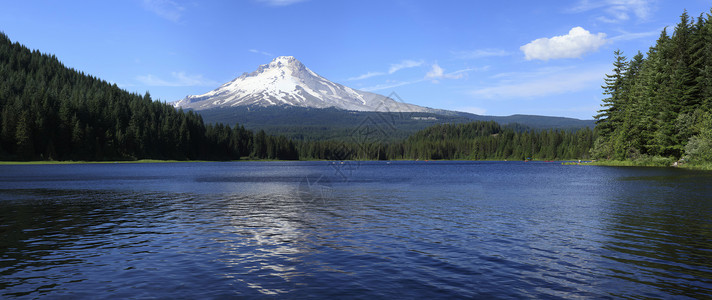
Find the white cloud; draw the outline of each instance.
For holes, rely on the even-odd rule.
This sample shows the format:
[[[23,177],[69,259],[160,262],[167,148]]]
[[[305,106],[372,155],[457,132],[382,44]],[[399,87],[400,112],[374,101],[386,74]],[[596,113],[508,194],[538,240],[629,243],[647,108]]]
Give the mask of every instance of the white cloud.
[[[151,74],[145,75],[140,75],[135,78],[144,85],[149,86],[167,86],[174,87],[197,86],[215,86],[220,84],[215,81],[203,78],[203,75],[188,75],[184,72],[172,72],[171,75],[172,78],[168,80],[163,79]]]
[[[607,42],[605,33],[592,34],[581,27],[573,27],[567,35],[557,36],[550,38],[540,38],[520,47],[520,50],[523,51],[527,60],[544,60],[564,58],[576,58],[580,57],[584,54],[598,50],[602,46]]]
[[[461,59],[475,59],[489,57],[495,57],[508,56],[513,54],[507,51],[499,49],[476,49],[478,50],[464,51],[453,51],[451,52],[456,58]]]
[[[573,69],[566,72],[556,72],[550,73],[546,71],[536,71],[532,74],[512,74],[513,78],[504,78],[500,84],[479,89],[472,91],[470,94],[478,98],[493,99],[513,99],[534,98],[567,93],[579,91],[590,88],[598,88],[602,82],[606,73],[611,68],[603,66],[587,70]],[[535,76],[535,74],[549,74],[544,76]]]
[[[306,1],[307,0],[256,0],[259,2],[264,3],[270,6],[286,6]]]
[[[144,9],[152,12],[163,18],[174,22],[178,22],[182,15],[185,10],[186,9],[174,1],[168,0],[143,0],[143,5]]]
[[[431,78],[431,79],[444,77],[443,76],[444,70],[437,64],[433,64],[432,67],[431,71],[430,71],[426,74],[426,78]]]
[[[654,0],[581,0],[573,7],[568,11],[576,13],[584,12],[598,9],[602,9],[605,15],[597,18],[600,21],[611,23],[617,23],[629,20],[631,19],[630,15],[633,15],[640,20],[648,20],[652,12]]]
[[[275,56],[273,54],[268,52],[262,51],[255,49],[249,49],[248,51],[252,53],[261,54],[265,56],[271,57]]]
[[[403,61],[397,64],[392,64],[389,69],[388,74],[392,74],[402,69],[417,67],[418,67],[424,64],[424,61],[420,60],[421,61],[407,60],[403,60]]]

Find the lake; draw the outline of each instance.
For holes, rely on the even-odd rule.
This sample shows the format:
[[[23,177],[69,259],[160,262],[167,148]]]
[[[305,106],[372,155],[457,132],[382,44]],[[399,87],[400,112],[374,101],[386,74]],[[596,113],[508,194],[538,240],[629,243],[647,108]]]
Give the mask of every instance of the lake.
[[[0,298],[266,298],[691,298],[712,298],[712,173],[668,168],[626,168],[564,165],[540,162],[244,162],[44,165],[0,165]]]

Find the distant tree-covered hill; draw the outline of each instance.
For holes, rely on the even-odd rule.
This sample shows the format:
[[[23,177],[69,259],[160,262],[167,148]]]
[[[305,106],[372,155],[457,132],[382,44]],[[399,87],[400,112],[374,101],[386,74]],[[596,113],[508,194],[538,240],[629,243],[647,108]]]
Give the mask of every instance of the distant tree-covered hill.
[[[595,137],[595,132],[588,127],[578,130],[527,130],[518,126],[502,126],[493,121],[476,121],[467,123],[435,125],[416,132],[406,139],[391,141],[381,139],[379,130],[367,130],[361,134],[357,134],[348,140],[338,141],[331,140],[321,141],[296,142],[301,159],[314,159],[347,160],[351,159],[370,160],[410,159],[431,160],[502,160],[509,159],[514,160],[537,159],[545,160],[566,159],[585,159],[589,157],[590,149]]]
[[[403,142],[404,156],[409,158],[432,159],[468,159],[473,160],[496,159],[540,159],[544,160],[565,159],[585,159],[589,157],[589,151],[596,134],[588,127],[578,130],[558,130],[554,129],[544,130],[520,131],[515,128],[501,126],[493,121],[480,121],[463,124],[446,124],[433,126],[412,135]]]
[[[516,123],[532,129],[550,129],[575,130],[587,127],[594,128],[594,120],[582,120],[570,118],[527,115],[497,116],[487,116],[458,112],[446,115],[432,113],[414,112],[374,112],[350,111],[333,108],[322,109],[285,106],[262,107],[256,106],[237,106],[239,107],[217,108],[198,111],[207,123],[219,123],[230,124],[239,123],[252,130],[264,130],[268,133],[283,135],[296,140],[342,140],[364,123],[372,123],[379,124],[389,129],[388,139],[393,140],[405,138],[418,131],[437,124],[449,124],[466,123],[474,121],[494,121],[503,125]]]

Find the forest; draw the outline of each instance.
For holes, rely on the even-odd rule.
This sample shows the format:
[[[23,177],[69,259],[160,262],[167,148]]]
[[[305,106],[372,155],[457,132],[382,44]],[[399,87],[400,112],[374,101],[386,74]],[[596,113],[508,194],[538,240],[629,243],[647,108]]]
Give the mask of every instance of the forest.
[[[712,162],[712,22],[708,13],[692,19],[685,11],[670,36],[666,28],[645,55],[639,52],[629,60],[620,50],[614,53],[613,71],[605,77],[603,107],[595,117],[598,136],[591,151],[592,157],[600,159],[634,161],[638,160],[665,159],[696,164]]]
[[[536,159],[543,160],[566,159],[585,159],[589,157],[589,152],[595,138],[595,132],[589,128],[577,130],[533,130],[516,124],[503,126],[493,121],[478,121],[468,123],[435,125],[417,132],[406,139],[399,141],[383,142],[377,131],[371,130],[365,132],[369,134],[354,134],[354,141],[314,141],[297,143],[301,159],[356,160],[399,160],[403,159],[438,160],[519,160]]]

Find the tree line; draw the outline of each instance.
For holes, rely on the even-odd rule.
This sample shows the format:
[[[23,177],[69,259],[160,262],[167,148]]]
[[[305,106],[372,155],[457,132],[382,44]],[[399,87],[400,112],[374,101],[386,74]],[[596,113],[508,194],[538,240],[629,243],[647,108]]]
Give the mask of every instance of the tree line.
[[[602,108],[595,117],[598,136],[591,151],[592,157],[619,160],[635,160],[656,157],[664,157],[676,160],[683,158],[688,162],[701,163],[712,161],[712,21],[708,13],[692,19],[685,10],[670,36],[666,27],[662,32],[656,42],[644,56],[640,51],[629,60],[620,50],[614,52],[613,72],[605,77],[604,93],[607,97],[603,101]]]
[[[587,159],[596,136],[595,132],[589,128],[574,130],[531,130],[516,124],[503,126],[493,121],[476,121],[468,123],[435,125],[417,132],[409,137],[399,141],[388,141],[377,134],[363,135],[356,133],[352,141],[314,141],[297,143],[298,151],[301,159],[353,160],[395,160],[404,159],[437,160],[441,159],[450,160],[518,160],[535,159],[544,160],[567,159]]]

